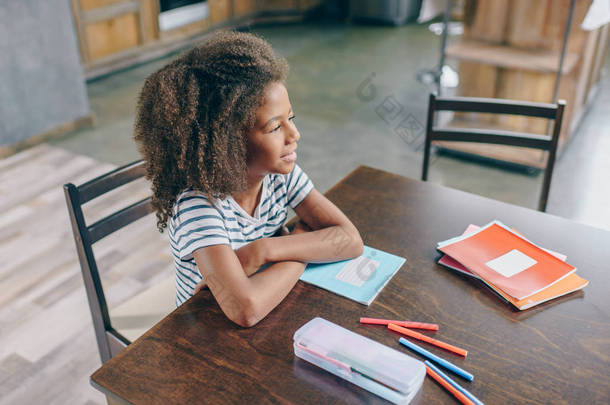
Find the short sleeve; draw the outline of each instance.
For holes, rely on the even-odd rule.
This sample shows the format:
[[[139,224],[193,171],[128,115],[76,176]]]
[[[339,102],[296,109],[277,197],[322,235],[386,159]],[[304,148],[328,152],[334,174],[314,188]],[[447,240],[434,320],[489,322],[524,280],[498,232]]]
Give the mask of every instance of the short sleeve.
[[[182,197],[177,201],[174,211],[174,216],[172,219],[172,228],[170,232],[171,241],[181,260],[191,260],[194,251],[208,246],[224,244],[230,245],[230,239],[225,224],[223,213],[212,204],[208,200],[205,196],[198,195]]]
[[[295,164],[293,169],[287,177],[287,202],[290,207],[294,209],[304,200],[314,187],[312,182],[302,169],[296,164]]]

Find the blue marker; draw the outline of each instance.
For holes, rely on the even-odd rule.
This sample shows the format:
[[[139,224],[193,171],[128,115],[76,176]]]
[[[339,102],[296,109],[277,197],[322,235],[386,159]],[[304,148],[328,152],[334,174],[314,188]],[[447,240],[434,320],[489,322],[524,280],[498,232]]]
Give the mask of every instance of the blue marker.
[[[433,354],[419,346],[401,337],[399,340],[400,343],[406,346],[410,349],[431,360],[469,381],[473,381],[474,377],[472,374],[456,366],[448,361],[441,358]]]
[[[429,360],[425,360],[425,364],[428,366],[451,385],[462,393],[477,405],[485,405],[468,391],[462,387],[444,373],[437,367],[433,365]]]

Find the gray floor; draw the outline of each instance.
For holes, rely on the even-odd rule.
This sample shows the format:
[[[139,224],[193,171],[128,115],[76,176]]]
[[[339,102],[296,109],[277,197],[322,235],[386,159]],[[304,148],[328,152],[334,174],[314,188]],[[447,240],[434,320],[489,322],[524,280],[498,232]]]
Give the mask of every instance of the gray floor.
[[[319,190],[325,191],[358,165],[364,164],[419,179],[422,155],[420,150],[429,88],[415,80],[416,72],[437,64],[439,38],[428,31],[427,26],[414,24],[398,28],[394,27],[307,23],[271,27],[260,27],[252,30],[266,37],[278,52],[287,58],[291,66],[288,88],[302,136],[299,147],[299,164],[307,171]],[[610,162],[603,157],[610,149],[610,78],[605,74],[598,95],[575,135],[557,163],[547,212],[610,230],[610,192],[607,187]],[[98,119],[97,128],[76,132],[52,144],[109,163],[122,164],[139,158],[131,136],[137,95],[145,77],[172,58],[166,58],[89,83],[88,88],[92,108]],[[542,175],[532,176],[445,157],[437,157],[431,170],[431,181],[508,202],[532,208],[536,206]],[[399,110],[390,120],[382,110],[391,104]],[[401,131],[401,126],[408,126],[410,131],[408,140]],[[606,62],[606,73],[610,64],[610,57]]]

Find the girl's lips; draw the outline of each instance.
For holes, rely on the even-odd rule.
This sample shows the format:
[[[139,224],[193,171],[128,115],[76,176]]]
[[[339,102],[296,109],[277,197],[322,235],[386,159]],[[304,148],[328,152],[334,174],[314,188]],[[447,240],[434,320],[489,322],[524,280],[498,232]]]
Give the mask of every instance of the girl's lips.
[[[297,157],[297,156],[296,152],[293,152],[289,154],[281,157],[282,160],[285,161],[289,162],[296,161]]]

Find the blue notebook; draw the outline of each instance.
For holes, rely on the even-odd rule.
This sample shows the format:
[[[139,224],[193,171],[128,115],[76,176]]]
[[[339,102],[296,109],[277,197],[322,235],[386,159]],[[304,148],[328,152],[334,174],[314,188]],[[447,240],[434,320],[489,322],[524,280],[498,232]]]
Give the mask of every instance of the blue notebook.
[[[300,279],[301,280],[363,304],[369,305],[407,259],[364,245],[363,255],[353,259],[330,263],[317,264],[309,263]]]

